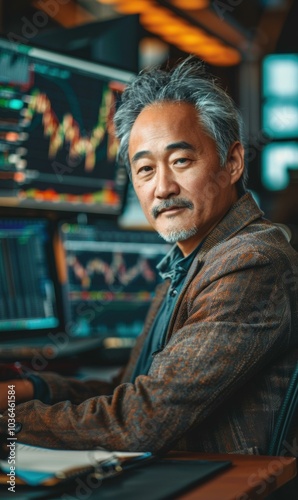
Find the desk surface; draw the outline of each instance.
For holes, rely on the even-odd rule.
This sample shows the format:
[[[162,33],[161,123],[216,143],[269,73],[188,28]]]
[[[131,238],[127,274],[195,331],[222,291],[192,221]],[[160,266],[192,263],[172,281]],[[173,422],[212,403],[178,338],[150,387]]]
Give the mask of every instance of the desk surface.
[[[228,460],[232,462],[232,466],[218,473],[212,477],[194,487],[184,494],[178,494],[171,498],[178,500],[262,500],[296,476],[296,458],[241,455],[209,454],[178,452],[172,452],[168,454],[168,458],[182,459],[219,460]],[[86,498],[86,490],[87,487],[89,500],[101,498],[117,500],[121,498],[127,500],[139,500],[144,483],[140,483],[140,479],[135,479],[132,470],[127,484],[125,475],[118,476],[118,484],[110,483],[106,492],[101,488],[105,485],[98,482],[89,484],[87,480],[73,482],[69,491],[62,489],[59,494],[45,488],[39,489],[17,486],[14,495],[7,491],[7,485],[1,485],[0,496],[3,500],[14,497],[15,500],[37,499]],[[148,476],[147,478],[146,498],[155,498],[148,484]],[[79,495],[83,487],[85,492],[83,496]]]
[[[179,500],[251,500],[256,499],[261,500],[274,491],[288,482],[296,476],[297,470],[296,459],[291,457],[280,457],[248,455],[204,454],[196,453],[171,452],[169,456],[173,458],[220,460],[229,460],[233,463],[231,467],[219,473],[211,479],[197,486],[187,493],[179,496]]]

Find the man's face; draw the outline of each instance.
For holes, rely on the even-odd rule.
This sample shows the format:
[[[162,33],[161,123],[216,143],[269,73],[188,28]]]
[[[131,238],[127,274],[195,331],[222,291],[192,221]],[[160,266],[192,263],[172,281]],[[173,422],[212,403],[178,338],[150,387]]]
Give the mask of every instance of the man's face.
[[[176,241],[184,255],[188,255],[222,218],[237,198],[237,192],[235,184],[240,177],[243,169],[243,147],[237,142],[231,147],[229,157],[225,168],[221,168],[215,143],[204,131],[199,121],[195,106],[185,103],[165,102],[167,103],[156,103],[143,109],[132,127],[129,143],[129,156],[131,165],[133,185],[147,219],[166,241],[172,242]]]

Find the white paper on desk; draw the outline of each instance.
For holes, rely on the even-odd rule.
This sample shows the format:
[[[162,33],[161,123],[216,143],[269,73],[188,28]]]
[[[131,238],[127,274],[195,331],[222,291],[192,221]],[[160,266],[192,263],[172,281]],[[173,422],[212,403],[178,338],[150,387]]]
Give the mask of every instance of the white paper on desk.
[[[61,472],[76,467],[81,467],[91,465],[95,465],[99,462],[117,457],[131,457],[143,455],[143,453],[123,452],[115,452],[99,450],[59,450],[32,446],[20,443],[16,443],[16,474],[18,470],[39,472],[54,473]],[[1,459],[0,464],[4,471],[7,467],[7,461]]]

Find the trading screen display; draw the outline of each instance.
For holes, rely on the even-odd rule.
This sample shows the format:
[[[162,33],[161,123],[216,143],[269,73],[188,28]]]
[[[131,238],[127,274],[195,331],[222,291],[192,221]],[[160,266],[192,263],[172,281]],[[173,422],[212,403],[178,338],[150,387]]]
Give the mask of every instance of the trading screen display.
[[[51,275],[49,256],[49,232],[48,221],[41,219],[14,219],[2,218],[0,222],[0,332],[21,331],[38,331],[59,327],[59,321],[57,313],[54,281]]]
[[[68,211],[80,211],[92,213],[121,214],[127,181],[127,177],[123,167],[116,163],[117,141],[114,134],[113,117],[120,95],[131,75],[126,72],[0,39],[0,205]]]
[[[140,333],[156,286],[159,281],[159,276],[156,270],[156,265],[168,251],[170,247],[157,234],[152,232],[106,229],[93,225],[80,225],[64,223],[60,230],[67,271],[67,280],[64,299],[65,305],[66,331],[70,336],[81,337],[95,336],[106,337],[113,336],[121,338],[126,337],[137,337]]]
[[[298,54],[270,54],[263,58],[262,65],[262,104],[261,109],[262,125],[262,129],[268,140],[262,149],[261,154],[261,178],[263,186],[270,191],[280,191],[285,189],[292,183],[297,176],[298,168],[298,146],[297,142],[298,134],[298,88],[297,84],[298,76]]]

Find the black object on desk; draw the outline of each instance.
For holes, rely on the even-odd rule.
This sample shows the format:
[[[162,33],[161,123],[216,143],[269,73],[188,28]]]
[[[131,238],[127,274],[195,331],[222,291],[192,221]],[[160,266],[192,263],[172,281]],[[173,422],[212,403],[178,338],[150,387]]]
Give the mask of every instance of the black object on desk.
[[[218,462],[201,460],[189,460],[161,459],[145,467],[141,467],[123,476],[119,476],[112,481],[108,481],[101,486],[100,493],[100,500],[118,500],[116,499],[129,500],[161,500],[172,499],[198,484],[230,466],[232,462],[226,461],[222,461]],[[95,494],[90,496],[91,499],[99,498]]]
[[[13,496],[15,500],[31,500],[35,499],[39,500],[69,498],[78,498],[84,494],[86,498],[93,500],[136,500],[172,500],[181,494],[224,470],[231,465],[230,461],[186,460],[166,459],[159,459],[146,465],[128,470],[123,474],[96,483],[87,477],[78,478],[71,483],[57,488],[32,488],[17,486]],[[3,485],[0,489],[0,497],[3,490]]]

